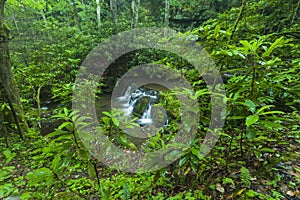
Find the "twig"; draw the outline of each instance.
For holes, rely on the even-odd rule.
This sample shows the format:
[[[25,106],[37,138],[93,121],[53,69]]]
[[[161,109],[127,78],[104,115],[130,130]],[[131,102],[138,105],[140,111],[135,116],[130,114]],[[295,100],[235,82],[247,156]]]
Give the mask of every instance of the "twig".
[[[240,10],[239,14],[235,22],[232,33],[229,39],[228,44],[230,43],[230,42],[233,38],[237,28],[238,24],[242,18],[242,15],[245,9],[246,3],[246,2],[247,1],[243,0],[241,9]]]
[[[293,17],[291,21],[291,26],[293,24],[296,17],[297,12],[300,4],[300,0],[299,0],[295,9],[295,11]]]

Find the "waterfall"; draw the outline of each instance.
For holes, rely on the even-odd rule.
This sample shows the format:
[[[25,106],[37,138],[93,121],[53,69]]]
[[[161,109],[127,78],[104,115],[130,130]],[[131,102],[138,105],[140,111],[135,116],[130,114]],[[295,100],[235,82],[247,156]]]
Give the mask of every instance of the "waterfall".
[[[151,115],[151,112],[152,106],[150,102],[148,105],[148,107],[144,112],[142,115],[142,116],[138,121],[139,124],[142,125],[152,124],[153,122]]]
[[[130,116],[138,118],[137,123],[141,125],[141,126],[152,125],[155,121],[157,119],[153,119],[153,106],[158,103],[159,98],[159,94],[157,91],[145,88],[146,87],[141,87],[133,91],[131,87],[129,86],[125,92],[123,96],[121,96],[116,99],[121,109],[124,113],[125,116]],[[165,112],[163,113],[159,113],[160,116],[164,115],[163,119],[164,121],[159,124],[166,125],[167,125],[168,121],[168,120],[167,116]]]

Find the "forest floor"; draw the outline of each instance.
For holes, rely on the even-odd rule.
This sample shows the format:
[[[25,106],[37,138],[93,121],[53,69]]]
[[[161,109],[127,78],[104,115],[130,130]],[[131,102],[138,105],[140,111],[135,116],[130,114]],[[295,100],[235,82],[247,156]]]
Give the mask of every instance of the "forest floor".
[[[299,138],[290,137],[286,137],[279,141],[267,144],[269,148],[275,150],[272,152],[266,152],[262,154],[260,160],[255,156],[249,154],[245,151],[243,157],[232,152],[230,156],[230,164],[227,171],[217,165],[212,164],[209,171],[203,173],[205,183],[200,182],[190,183],[188,175],[183,182],[178,180],[172,175],[172,171],[167,171],[169,183],[164,186],[157,186],[150,189],[149,197],[161,194],[166,198],[180,193],[184,194],[195,189],[200,190],[210,199],[280,199],[295,200],[300,199],[300,151]],[[33,156],[29,158],[25,156],[29,152],[42,147],[39,147],[30,145],[33,149],[28,148],[23,142],[10,141],[11,156],[4,152],[0,154],[1,171],[0,176],[0,182],[6,181],[6,188],[0,187],[0,196],[5,196],[10,193],[10,195],[32,189],[27,187],[27,180],[22,184],[17,184],[18,181],[23,180],[27,173],[33,170],[32,167],[37,164],[38,160]],[[249,170],[251,175],[250,179],[251,183],[248,187],[243,186],[243,182],[240,181],[240,167],[242,162],[246,162],[246,166]],[[99,165],[99,169],[100,179],[109,176],[117,175],[119,172],[108,170]],[[8,148],[4,146],[4,138],[1,138],[1,148],[6,152]],[[235,181],[232,185],[223,181],[226,179]],[[82,172],[80,176],[84,176],[89,177],[86,173]],[[88,199],[100,199],[92,195],[90,195],[95,197]],[[134,177],[130,180],[134,180],[135,175],[127,175]],[[267,195],[272,196],[272,198],[266,198]],[[247,198],[244,197],[247,192]],[[212,183],[216,183],[212,187]],[[114,184],[113,180],[111,183]]]

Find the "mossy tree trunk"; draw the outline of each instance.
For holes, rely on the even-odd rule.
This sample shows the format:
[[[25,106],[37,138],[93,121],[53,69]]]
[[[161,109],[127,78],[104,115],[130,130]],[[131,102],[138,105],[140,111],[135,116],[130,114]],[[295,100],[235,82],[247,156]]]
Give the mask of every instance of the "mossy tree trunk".
[[[5,23],[4,10],[4,5],[6,0],[0,0],[0,89],[1,95],[0,102],[3,106],[6,102],[9,107],[8,111],[0,108],[0,112],[2,112],[0,116],[2,116],[2,123],[6,122],[8,125],[12,124],[16,124],[19,134],[22,139],[25,139],[25,134],[28,130],[28,126],[26,120],[25,120],[22,106],[16,85],[13,77],[12,72],[10,61],[8,44],[9,34],[9,29]]]

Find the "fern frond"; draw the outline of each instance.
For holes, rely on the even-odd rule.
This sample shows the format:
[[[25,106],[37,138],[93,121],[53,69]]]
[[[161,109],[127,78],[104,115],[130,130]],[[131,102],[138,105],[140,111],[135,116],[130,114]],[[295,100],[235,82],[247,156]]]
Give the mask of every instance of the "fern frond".
[[[130,198],[130,189],[127,183],[128,182],[124,182],[123,187],[123,192],[122,199],[125,200],[129,200]]]
[[[242,167],[241,169],[241,173],[240,175],[241,181],[246,185],[244,186],[250,187],[251,185],[251,176],[250,172],[246,167]]]

